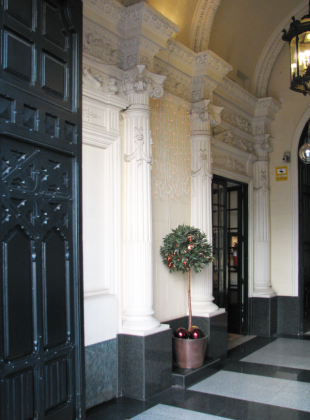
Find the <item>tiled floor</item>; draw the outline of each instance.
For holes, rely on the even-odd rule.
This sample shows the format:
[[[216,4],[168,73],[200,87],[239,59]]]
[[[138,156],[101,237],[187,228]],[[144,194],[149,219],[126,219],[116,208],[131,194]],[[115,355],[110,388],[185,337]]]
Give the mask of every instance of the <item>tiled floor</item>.
[[[268,338],[256,337],[230,350],[227,359],[222,365],[222,369],[211,376],[196,384],[188,389],[182,389],[174,387],[144,402],[125,398],[120,398],[89,410],[87,414],[87,420],[124,420],[128,419],[145,420],[219,420],[227,419],[240,420],[310,420],[310,336],[304,336],[302,340],[295,337],[278,337]]]

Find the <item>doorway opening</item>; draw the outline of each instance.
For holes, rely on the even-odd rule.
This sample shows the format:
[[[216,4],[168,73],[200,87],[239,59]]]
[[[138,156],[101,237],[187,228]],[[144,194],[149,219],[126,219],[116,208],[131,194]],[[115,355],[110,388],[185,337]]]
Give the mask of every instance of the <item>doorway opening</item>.
[[[309,222],[310,204],[310,166],[301,162],[299,158],[298,163],[298,173],[299,177],[298,181],[299,189],[299,294],[299,312],[300,316],[299,323],[299,330],[301,334],[310,332],[310,261],[309,257],[310,249],[310,226]],[[310,129],[310,124],[308,120],[305,126],[301,136],[298,149],[305,143],[309,143]]]
[[[220,177],[214,175],[212,185],[213,230],[213,251],[214,255],[213,272],[213,286],[215,302],[220,308],[225,308],[228,315],[228,333],[233,334],[244,335],[248,334],[248,230],[248,185]]]

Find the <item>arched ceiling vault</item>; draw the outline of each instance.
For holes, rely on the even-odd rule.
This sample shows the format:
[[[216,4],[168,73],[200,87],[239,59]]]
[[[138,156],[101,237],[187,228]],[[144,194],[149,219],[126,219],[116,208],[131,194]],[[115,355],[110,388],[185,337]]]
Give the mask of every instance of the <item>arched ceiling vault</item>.
[[[179,33],[174,36],[179,42],[196,52],[200,52],[210,49],[233,67],[228,76],[258,97],[266,96],[269,78],[274,64],[281,50],[285,44],[281,38],[283,28],[288,28],[292,16],[299,18],[307,12],[308,0],[143,0],[181,28]],[[117,0],[121,2],[132,4],[142,0]]]

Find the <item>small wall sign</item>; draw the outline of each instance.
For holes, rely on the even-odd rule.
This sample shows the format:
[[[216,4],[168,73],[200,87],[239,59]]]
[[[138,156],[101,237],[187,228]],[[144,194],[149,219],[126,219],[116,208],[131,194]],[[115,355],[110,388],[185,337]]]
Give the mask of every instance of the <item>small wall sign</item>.
[[[275,168],[276,172],[276,181],[286,181],[288,178],[287,166],[280,166],[282,167],[277,167]]]

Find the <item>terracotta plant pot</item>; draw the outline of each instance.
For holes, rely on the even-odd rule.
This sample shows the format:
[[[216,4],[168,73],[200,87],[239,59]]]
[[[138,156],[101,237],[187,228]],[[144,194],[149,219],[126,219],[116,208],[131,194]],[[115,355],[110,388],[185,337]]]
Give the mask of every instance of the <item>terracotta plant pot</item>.
[[[198,339],[184,339],[173,337],[173,348],[177,366],[181,368],[185,368],[189,369],[201,367],[203,364],[207,347],[207,341],[208,335]]]

